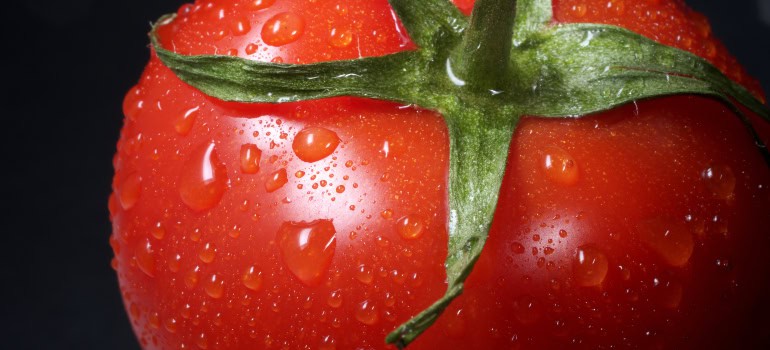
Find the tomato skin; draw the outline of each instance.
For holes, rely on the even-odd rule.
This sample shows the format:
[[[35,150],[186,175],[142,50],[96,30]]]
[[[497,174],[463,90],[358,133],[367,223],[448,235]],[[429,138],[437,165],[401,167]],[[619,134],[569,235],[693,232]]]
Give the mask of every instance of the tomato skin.
[[[382,348],[385,334],[439,297],[445,290],[447,133],[438,114],[385,102],[346,98],[276,105],[250,105],[220,102],[182,83],[153,56],[138,86],[128,93],[124,106],[126,119],[115,161],[114,197],[111,203],[116,268],[129,317],[144,349]],[[704,98],[679,96],[639,103],[581,119],[525,118],[517,130],[490,239],[461,299],[412,347],[473,348],[706,348],[739,344],[750,346],[767,342],[767,281],[770,216],[770,172],[738,119],[721,104]],[[161,28],[163,45],[190,54],[225,52],[258,59],[302,63],[391,53],[414,47],[400,32],[384,1],[351,1],[344,5],[261,1],[203,2],[181,8],[178,24]],[[260,24],[287,11],[304,18],[302,39],[279,46],[259,44]],[[340,141],[327,156],[311,163],[302,159],[294,143],[299,132],[318,128],[336,134]],[[311,250],[291,249],[289,227],[314,228],[320,238],[307,240]],[[261,7],[241,17],[235,4]],[[673,229],[674,243],[660,237],[660,228]],[[727,180],[711,181],[703,172],[710,168]],[[328,243],[330,223],[336,232],[331,256]],[[326,154],[324,147],[308,154]]]

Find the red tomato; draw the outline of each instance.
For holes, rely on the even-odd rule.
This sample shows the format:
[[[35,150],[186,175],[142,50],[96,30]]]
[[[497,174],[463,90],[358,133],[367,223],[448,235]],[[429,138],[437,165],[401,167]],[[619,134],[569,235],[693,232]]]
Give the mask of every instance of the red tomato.
[[[385,335],[441,296],[446,288],[448,137],[441,115],[415,107],[355,98],[338,98],[277,105],[226,103],[207,96],[182,82],[153,55],[138,85],[125,97],[125,120],[115,159],[114,195],[110,199],[116,268],[129,317],[144,349],[250,349],[267,348],[358,349],[383,348]],[[490,238],[462,296],[454,301],[441,319],[410,347],[419,348],[529,349],[596,348],[723,348],[764,344],[770,336],[768,290],[770,231],[770,171],[739,119],[723,104],[703,97],[680,96],[644,101],[581,119],[524,118],[516,132]],[[415,48],[384,0],[353,0],[344,2],[251,0],[247,1],[201,1],[181,7],[177,20],[159,30],[163,46],[185,54],[227,53],[264,61],[304,63],[382,55]],[[566,22],[599,22],[625,26],[664,43],[690,50],[711,60],[727,74],[757,92],[756,86],[710,36],[707,22],[677,2],[564,0],[555,2],[555,19]],[[466,11],[473,1],[456,1]]]

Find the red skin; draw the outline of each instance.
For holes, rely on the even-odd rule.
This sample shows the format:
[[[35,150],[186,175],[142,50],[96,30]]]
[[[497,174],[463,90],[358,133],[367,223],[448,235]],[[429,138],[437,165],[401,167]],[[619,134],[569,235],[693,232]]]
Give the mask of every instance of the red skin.
[[[385,335],[445,292],[447,131],[439,114],[387,103],[348,97],[279,105],[237,104],[214,100],[181,82],[153,56],[139,84],[128,94],[124,107],[126,119],[115,161],[115,193],[110,202],[114,231],[115,263],[129,316],[144,349],[196,349],[320,348],[329,349],[382,348]],[[416,348],[562,348],[569,347],[708,348],[767,341],[767,283],[770,216],[770,171],[737,117],[718,102],[698,97],[675,97],[646,101],[580,119],[523,119],[516,133],[495,221],[486,248],[463,293],[434,327],[412,345]],[[183,15],[160,32],[164,46],[187,54],[223,53],[235,47],[242,57],[298,63],[381,55],[415,48],[400,34],[384,0],[359,0],[337,9],[334,2],[277,1],[271,6],[239,16],[232,5],[223,5],[225,19],[218,23],[218,6]],[[297,40],[276,48],[259,40],[263,24],[274,15],[289,11],[305,21]],[[336,148],[298,147],[294,137],[308,126],[334,131],[340,142]],[[305,256],[291,244],[302,236],[287,223],[304,221],[318,228],[308,239],[316,257]],[[665,43],[693,27],[687,21],[648,36]],[[633,26],[640,20],[629,13],[615,17],[585,17],[587,21]],[[555,20],[570,22],[571,1],[561,0],[555,5]],[[701,175],[708,167],[734,175],[710,182]],[[598,265],[582,269],[577,261],[581,249],[586,257],[600,257]],[[543,167],[548,154],[557,166],[565,159],[574,161],[565,171]],[[639,1],[652,9],[671,8],[669,4]],[[683,20],[695,15],[676,4]],[[203,186],[200,168],[204,172],[215,179]],[[244,8],[254,1],[234,1]],[[226,29],[223,40],[213,33]],[[327,132],[325,145],[335,141]],[[717,57],[728,57],[720,48]]]

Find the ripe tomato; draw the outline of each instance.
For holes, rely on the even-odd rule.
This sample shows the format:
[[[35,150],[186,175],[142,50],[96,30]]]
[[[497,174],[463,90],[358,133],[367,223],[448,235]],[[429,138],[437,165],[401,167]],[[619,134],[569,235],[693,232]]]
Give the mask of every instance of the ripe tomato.
[[[138,85],[128,93],[124,104],[125,122],[115,159],[114,195],[110,199],[116,269],[129,317],[144,349],[244,349],[267,348],[360,349],[383,348],[385,335],[442,296],[446,287],[448,138],[446,125],[438,113],[388,102],[345,97],[274,105],[222,102],[184,84],[153,55]],[[705,97],[679,96],[643,101],[579,119],[524,118],[516,130],[489,240],[462,294],[430,329],[411,346],[418,348],[720,348],[766,344],[770,335],[766,250],[770,245],[770,170],[740,120],[722,103]],[[415,48],[385,0],[352,0],[343,2],[251,0],[247,1],[201,1],[181,7],[174,22],[158,29],[162,45],[184,55],[224,53],[257,60],[297,64],[382,55]],[[732,78],[760,94],[758,88],[711,37],[707,22],[679,2],[564,0],[553,2],[556,21],[616,24],[705,57]],[[467,14],[473,1],[456,0]]]

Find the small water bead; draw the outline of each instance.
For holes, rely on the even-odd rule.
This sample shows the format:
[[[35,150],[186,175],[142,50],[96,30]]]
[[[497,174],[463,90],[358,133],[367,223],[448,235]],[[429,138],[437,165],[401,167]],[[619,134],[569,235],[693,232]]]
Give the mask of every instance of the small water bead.
[[[171,318],[166,318],[163,323],[164,324],[164,328],[170,333],[176,333],[178,326],[178,322],[176,318],[170,317]]]
[[[583,245],[578,250],[573,265],[573,273],[575,281],[578,285],[587,287],[601,285],[607,274],[609,267],[608,259],[602,250],[590,245]]]
[[[205,333],[200,333],[196,338],[196,345],[201,349],[208,349],[208,338]]]
[[[224,293],[224,282],[217,274],[213,274],[204,282],[204,289],[207,295],[215,299],[218,299],[222,297]]]
[[[392,218],[393,212],[391,209],[386,209],[382,211],[380,215],[381,215],[382,218],[387,220],[391,218]]]
[[[253,55],[258,52],[259,47],[257,44],[253,43],[249,43],[244,49],[244,52],[248,55]],[[255,137],[259,135],[254,135]]]
[[[303,18],[295,14],[287,12],[283,12],[276,15],[267,20],[262,28],[262,40],[267,44],[273,46],[282,46],[294,42],[300,38],[304,32],[305,23]]]
[[[316,286],[321,283],[332,261],[336,247],[336,230],[331,220],[317,220],[309,223],[303,222],[286,222],[281,225],[276,237],[283,261],[288,268],[300,281],[309,286]]]
[[[240,168],[242,173],[249,174],[256,174],[259,170],[259,165],[261,158],[262,153],[255,144],[245,144],[241,146],[240,153]]]
[[[160,317],[158,313],[159,312],[151,312],[148,316],[148,323],[151,328],[155,329],[159,329],[161,324]]]
[[[230,28],[234,36],[239,36],[247,34],[251,29],[250,22],[249,20],[245,18],[241,18],[231,23],[231,28]]]
[[[557,184],[567,186],[573,185],[577,183],[579,179],[579,168],[575,159],[566,151],[558,147],[552,146],[545,148],[545,154],[543,162],[543,169],[548,179]]]
[[[215,149],[215,145],[212,141],[211,143],[203,145],[194,151],[185,163],[182,172],[179,183],[179,189],[182,200],[188,207],[196,211],[203,211],[213,208],[221,199],[227,189],[227,170],[223,162],[221,162]]]
[[[637,226],[637,231],[642,242],[649,248],[655,252],[667,263],[672,266],[679,267],[684,265],[689,261],[694,249],[694,241],[692,235],[685,224],[675,220],[659,217],[644,221]]]
[[[541,315],[541,307],[539,301],[530,295],[525,294],[513,301],[513,310],[515,318],[521,323],[525,325],[533,324],[538,321]]]
[[[355,311],[354,315],[356,319],[363,324],[371,326],[377,324],[379,320],[379,314],[378,309],[372,301],[366,300],[357,305]]]
[[[200,106],[196,106],[185,111],[176,121],[174,125],[174,129],[179,135],[184,136],[188,135],[194,125],[200,109]]]
[[[324,159],[333,153],[339,145],[340,141],[339,137],[335,132],[325,128],[317,127],[308,127],[298,132],[293,141],[292,148],[297,157],[306,162],[312,163]]]
[[[210,243],[206,243],[200,251],[199,254],[199,259],[205,263],[212,263],[216,255],[216,250],[212,244]]]
[[[142,189],[142,178],[137,173],[133,173],[126,177],[120,185],[117,192],[117,197],[122,208],[126,210],[133,208],[140,198]]]
[[[424,225],[420,219],[416,217],[412,216],[405,216],[398,220],[397,225],[397,230],[401,237],[407,240],[411,240],[419,238],[423,233],[424,229]]]
[[[562,238],[566,238],[568,236],[568,232],[566,230],[562,229],[559,232],[559,236]]]
[[[169,271],[170,271],[175,273],[179,271],[181,266],[181,255],[179,254],[175,254],[172,258],[168,260],[167,264]]]
[[[184,279],[185,286],[189,289],[193,289],[197,284],[199,280],[199,278],[200,266],[196,266],[191,270],[189,271],[185,274]]]
[[[320,350],[335,350],[337,349],[336,345],[336,341],[330,336],[328,335],[323,337],[317,349]]]
[[[522,244],[518,242],[513,242],[510,247],[512,252],[516,254],[522,254],[525,252],[525,248]]]
[[[336,187],[335,191],[340,194],[344,193],[345,191],[345,187],[344,185],[340,185]]]
[[[353,33],[348,29],[341,29],[336,27],[331,29],[330,36],[330,42],[333,47],[340,48],[344,48],[350,45],[353,39]]]
[[[136,263],[140,270],[148,276],[153,277],[155,276],[155,269],[156,265],[153,246],[149,239],[144,239],[139,242],[136,247],[135,253],[135,257]]]
[[[285,167],[275,172],[269,177],[265,183],[265,190],[269,193],[273,192],[283,187],[288,181],[287,173]]]
[[[296,178],[301,178],[305,176],[305,172],[301,170],[300,170],[296,172],[295,175]]]
[[[245,287],[249,289],[254,291],[258,291],[261,289],[263,281],[262,272],[254,266],[249,266],[251,267],[247,268],[242,277],[242,282]]]
[[[330,307],[334,308],[338,308],[342,305],[343,301],[342,295],[340,290],[336,290],[336,291],[331,292],[328,298],[327,299],[327,303]]]
[[[730,199],[734,195],[734,191],[736,186],[736,178],[732,170],[729,166],[722,164],[712,164],[701,173],[702,177],[708,187],[717,198],[724,200]]]

